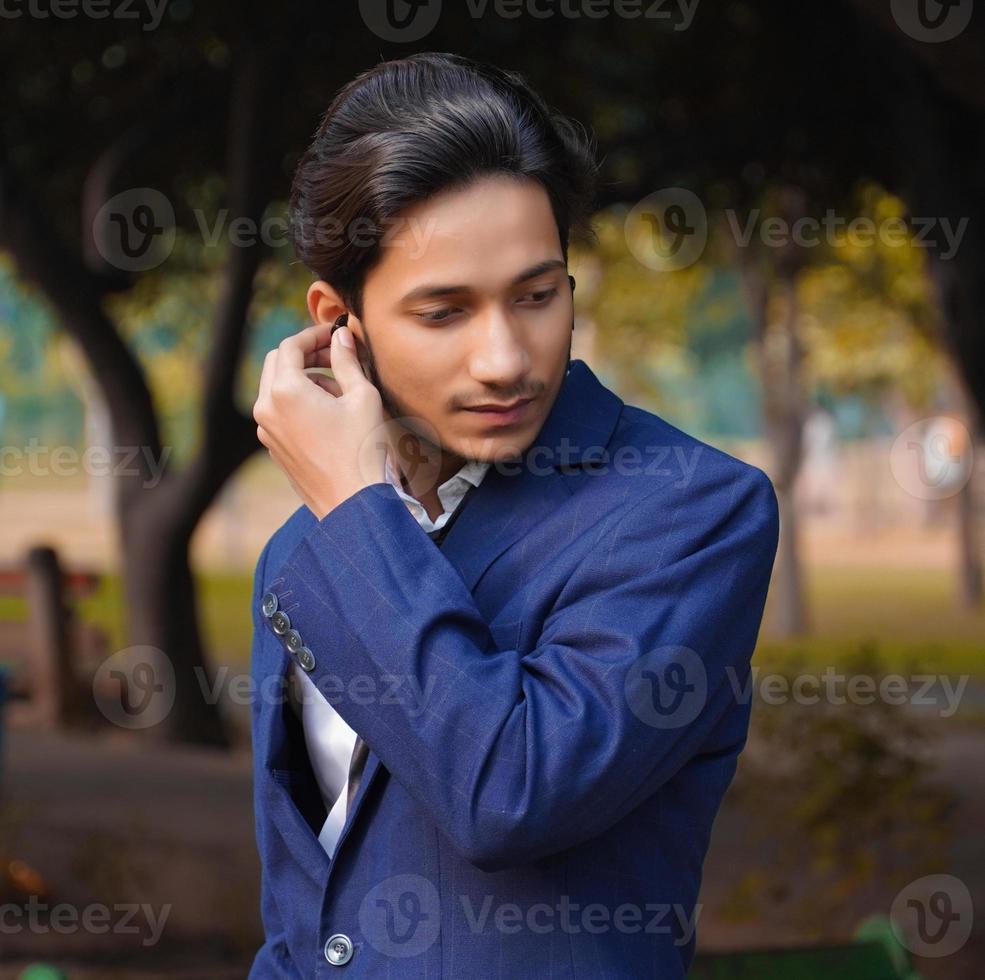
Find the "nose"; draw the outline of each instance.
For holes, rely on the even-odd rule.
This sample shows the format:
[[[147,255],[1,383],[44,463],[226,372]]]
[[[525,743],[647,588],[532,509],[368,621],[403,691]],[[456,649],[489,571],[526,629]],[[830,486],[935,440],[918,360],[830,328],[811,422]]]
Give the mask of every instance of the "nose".
[[[481,325],[476,324],[475,340],[470,359],[470,372],[474,380],[491,387],[502,389],[507,393],[521,385],[530,368],[530,357],[524,343],[524,337],[518,325],[502,311],[494,310],[486,317]]]

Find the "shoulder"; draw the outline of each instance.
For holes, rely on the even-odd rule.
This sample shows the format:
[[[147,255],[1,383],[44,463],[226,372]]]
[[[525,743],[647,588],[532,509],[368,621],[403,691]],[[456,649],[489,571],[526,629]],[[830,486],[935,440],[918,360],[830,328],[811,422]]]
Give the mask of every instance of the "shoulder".
[[[729,515],[742,514],[766,525],[778,524],[778,506],[774,485],[764,470],[686,432],[655,413],[636,406],[625,405],[607,448],[605,461],[611,473],[610,488],[626,503],[619,509],[644,512],[651,517],[656,512],[673,514],[678,521],[716,524]]]

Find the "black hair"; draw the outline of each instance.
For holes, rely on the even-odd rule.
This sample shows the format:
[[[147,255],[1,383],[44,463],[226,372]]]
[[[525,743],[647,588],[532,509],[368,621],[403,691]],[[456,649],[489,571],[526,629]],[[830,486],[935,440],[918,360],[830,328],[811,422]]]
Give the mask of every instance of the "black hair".
[[[330,283],[357,317],[362,319],[362,290],[366,276],[380,258],[380,242],[397,214],[445,189],[463,189],[479,177],[501,174],[540,182],[549,197],[565,261],[573,235],[592,242],[591,213],[599,170],[593,140],[579,123],[551,109],[520,74],[449,53],[426,52],[381,63],[355,77],[335,95],[296,169],[290,194],[289,224],[296,255],[318,278]]]

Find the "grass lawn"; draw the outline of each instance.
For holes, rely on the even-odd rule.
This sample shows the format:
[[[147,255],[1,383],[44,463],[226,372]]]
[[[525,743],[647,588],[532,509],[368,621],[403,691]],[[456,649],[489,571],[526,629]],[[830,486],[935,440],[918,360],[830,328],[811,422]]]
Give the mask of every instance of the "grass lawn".
[[[972,612],[959,604],[953,576],[948,571],[910,567],[824,567],[807,569],[807,584],[812,635],[799,640],[772,640],[768,628],[771,602],[767,602],[767,626],[762,630],[755,660],[764,666],[778,665],[795,657],[811,668],[842,664],[858,651],[861,643],[871,641],[889,671],[907,670],[985,676],[985,607]]]
[[[813,635],[801,640],[774,640],[769,635],[769,605],[755,660],[765,668],[777,667],[794,658],[810,669],[843,663],[866,641],[872,641],[889,671],[917,670],[985,677],[985,610],[962,610],[956,599],[953,578],[947,571],[900,567],[859,568],[826,566],[808,569],[809,607],[813,622]],[[252,632],[251,604],[252,574],[207,574],[200,575],[200,612],[214,661],[242,665],[248,665]],[[108,629],[112,650],[124,646],[123,607],[118,576],[107,576],[99,592],[81,605],[83,617]],[[0,597],[0,621],[22,619],[26,613],[24,601]]]

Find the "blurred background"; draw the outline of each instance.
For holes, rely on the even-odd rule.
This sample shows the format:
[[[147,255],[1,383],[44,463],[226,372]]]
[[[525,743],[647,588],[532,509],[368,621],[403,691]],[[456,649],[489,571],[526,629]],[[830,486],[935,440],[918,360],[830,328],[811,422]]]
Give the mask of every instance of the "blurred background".
[[[0,660],[5,669],[0,745],[0,977],[244,977],[261,938],[248,731],[252,572],[262,545],[300,503],[257,439],[252,411],[263,353],[307,324],[303,298],[311,277],[291,254],[284,209],[293,168],[337,88],[375,63],[421,50],[452,51],[521,71],[551,104],[588,127],[604,160],[593,242],[572,247],[570,270],[578,279],[574,352],[624,399],[767,471],[781,501],[781,540],[748,697],[754,702],[751,739],[715,828],[701,895],[696,976],[978,978],[984,974],[985,674],[983,409],[985,396],[985,15],[968,0],[493,0],[269,4],[215,0],[4,0],[0,44]],[[170,669],[165,707],[153,679]]]

